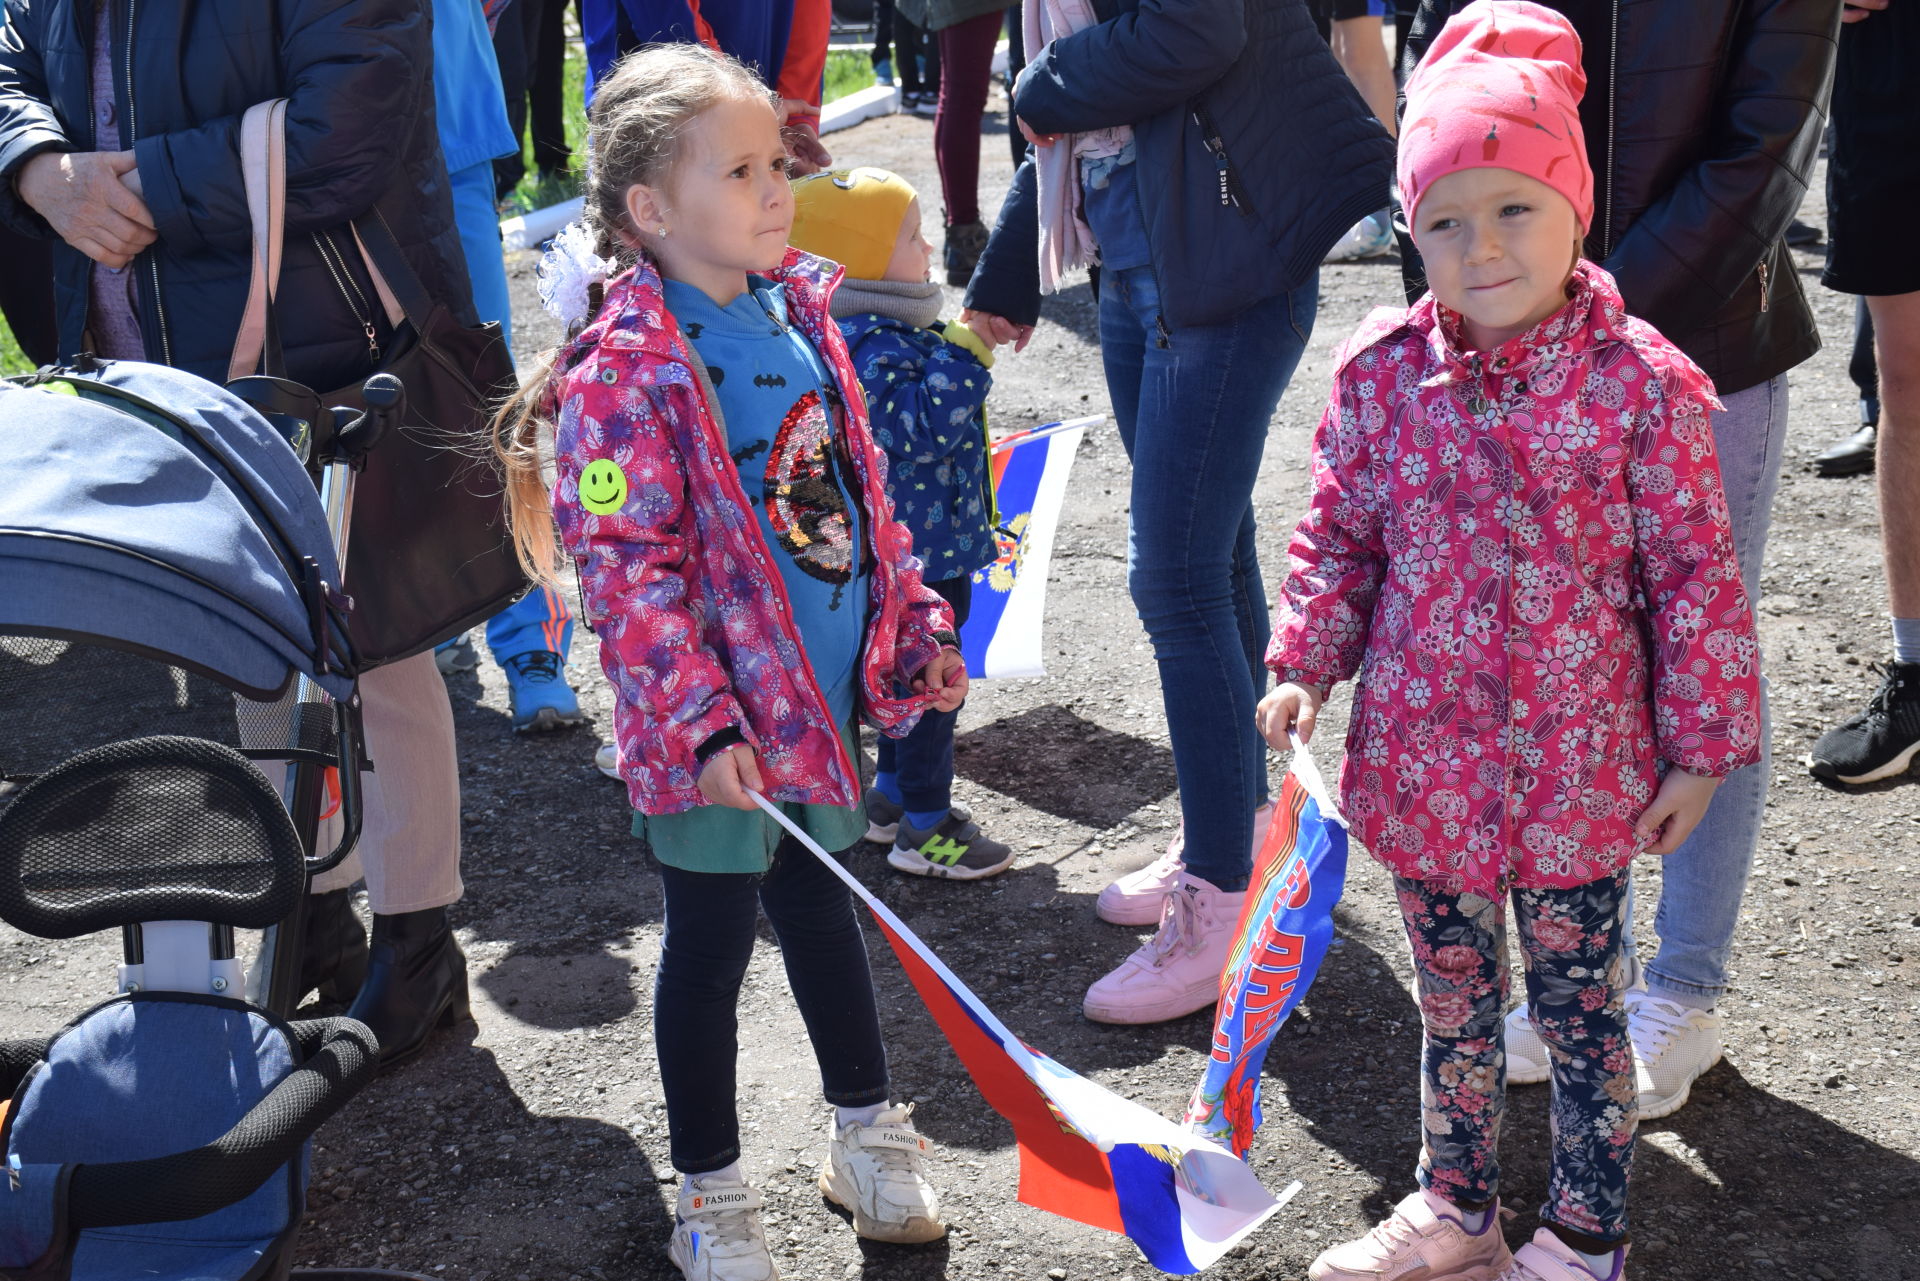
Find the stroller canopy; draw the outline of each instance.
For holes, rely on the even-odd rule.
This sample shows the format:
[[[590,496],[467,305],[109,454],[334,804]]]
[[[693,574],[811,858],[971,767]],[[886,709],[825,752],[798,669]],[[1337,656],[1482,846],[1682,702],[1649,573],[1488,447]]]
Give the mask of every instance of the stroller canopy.
[[[337,560],[315,487],[290,447],[258,413],[219,386],[180,371],[134,362],[105,362],[86,372],[64,371],[34,387],[0,382],[0,634],[52,636],[126,649],[206,675],[253,699],[271,700],[297,672],[311,676],[336,700],[349,697],[354,683],[343,625],[328,610],[310,610],[308,583],[340,584]]]

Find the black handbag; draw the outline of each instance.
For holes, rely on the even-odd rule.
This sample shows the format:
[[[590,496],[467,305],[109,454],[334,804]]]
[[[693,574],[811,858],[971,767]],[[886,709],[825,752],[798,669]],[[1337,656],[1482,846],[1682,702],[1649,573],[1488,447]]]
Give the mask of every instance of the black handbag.
[[[468,327],[428,295],[378,208],[350,224],[354,239],[393,330],[378,367],[399,379],[407,395],[404,425],[375,446],[356,482],[343,588],[354,600],[348,629],[362,670],[412,656],[487,620],[528,588],[507,530],[502,475],[491,450],[488,424],[494,408],[516,385],[511,355],[497,322]],[[285,376],[273,313],[284,227],[286,99],[276,99],[250,108],[242,123],[242,157],[255,244],[252,287],[230,367],[230,380],[256,372]],[[360,383],[323,394],[323,404],[360,407]]]

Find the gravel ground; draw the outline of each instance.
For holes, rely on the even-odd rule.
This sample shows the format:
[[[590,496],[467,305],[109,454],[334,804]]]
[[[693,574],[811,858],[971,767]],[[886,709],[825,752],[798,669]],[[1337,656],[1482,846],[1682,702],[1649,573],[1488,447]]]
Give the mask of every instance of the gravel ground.
[[[1819,481],[1805,470],[1809,456],[1855,421],[1845,363],[1852,303],[1817,289],[1818,256],[1800,259],[1830,346],[1793,375],[1794,420],[1766,568],[1761,627],[1773,680],[1775,778],[1727,1000],[1728,1053],[1676,1116],[1644,1127],[1634,1180],[1637,1278],[1920,1278],[1920,1094],[1913,1069],[1920,950],[1920,789],[1901,782],[1847,795],[1820,787],[1800,765],[1810,739],[1861,704],[1886,641],[1871,481]],[[318,1136],[303,1261],[402,1268],[474,1281],[675,1277],[663,1254],[674,1190],[648,1025],[661,898],[618,791],[590,765],[611,715],[590,635],[580,629],[569,665],[595,729],[528,740],[509,733],[504,685],[492,664],[451,683],[462,748],[467,896],[454,911],[472,968],[477,1026],[441,1036],[419,1060],[385,1077]],[[1172,1116],[1183,1106],[1204,1058],[1207,1016],[1137,1030],[1093,1026],[1077,1010],[1081,992],[1144,936],[1096,922],[1091,901],[1110,876],[1151,859],[1179,816],[1155,673],[1123,587],[1127,464],[1111,427],[1084,441],[1056,548],[1048,624],[1049,678],[978,686],[958,740],[959,796],[1021,855],[1003,878],[969,886],[898,876],[871,845],[856,850],[851,866],[1027,1039],[1113,1090]],[[787,1278],[1140,1278],[1154,1275],[1126,1241],[1016,1204],[1011,1129],[985,1107],[876,935],[870,940],[899,1093],[940,1148],[932,1164],[953,1230],[945,1242],[914,1249],[862,1243],[813,1187],[827,1120],[770,937],[764,934],[741,1003],[745,1167],[769,1195],[768,1230]],[[1415,1158],[1417,1027],[1399,922],[1378,868],[1356,857],[1333,951],[1267,1064],[1268,1119],[1252,1161],[1270,1188],[1300,1178],[1304,1193],[1214,1271],[1223,1278],[1300,1277],[1318,1249],[1361,1232],[1407,1191]],[[1397,262],[1389,258],[1325,269],[1315,339],[1274,422],[1260,485],[1269,584],[1306,491],[1306,449],[1328,385],[1330,352],[1369,308],[1397,298]],[[997,366],[993,410],[1002,428],[1106,408],[1087,289],[1054,300],[1033,347]],[[0,928],[0,1023],[13,1035],[51,1030],[109,991],[116,949],[103,939],[51,944]],[[1505,1152],[1513,1240],[1531,1232],[1547,1174],[1546,1093],[1537,1086],[1513,1091]],[[830,137],[843,161],[884,164],[910,177],[938,209],[929,121],[898,116]],[[531,301],[531,260],[515,263],[524,358],[553,334]],[[984,144],[983,206],[995,208],[1009,176],[1003,132]],[[1641,864],[1642,939],[1651,939],[1660,867]],[[1345,695],[1323,729],[1323,761],[1335,762]]]

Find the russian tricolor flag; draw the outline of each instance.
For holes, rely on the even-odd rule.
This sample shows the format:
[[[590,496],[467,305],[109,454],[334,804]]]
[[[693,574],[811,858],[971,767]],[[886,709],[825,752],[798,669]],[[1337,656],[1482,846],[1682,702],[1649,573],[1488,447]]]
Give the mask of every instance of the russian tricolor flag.
[[[972,679],[1044,675],[1042,628],[1051,549],[1074,457],[1086,429],[1104,421],[1104,414],[1047,424],[994,442],[990,459],[998,520],[999,559],[974,574],[970,616],[961,629],[961,643]]]
[[[1190,1275],[1210,1266],[1283,1204],[1264,1189],[1247,1165],[1220,1146],[1076,1074],[1014,1036],[902,921],[774,806],[755,798],[866,904],[919,994],[990,1106],[1012,1124],[1020,1157],[1019,1199],[1039,1209],[1130,1237],[1149,1263],[1167,1273]]]
[[[1223,973],[1209,1062],[1185,1118],[1244,1158],[1261,1119],[1259,1095],[1262,1064],[1275,1034],[1310,987],[1334,934],[1333,908],[1343,894],[1347,863],[1348,834],[1310,754],[1296,741],[1291,766],[1284,779],[1271,827],[1256,860],[1233,946]]]

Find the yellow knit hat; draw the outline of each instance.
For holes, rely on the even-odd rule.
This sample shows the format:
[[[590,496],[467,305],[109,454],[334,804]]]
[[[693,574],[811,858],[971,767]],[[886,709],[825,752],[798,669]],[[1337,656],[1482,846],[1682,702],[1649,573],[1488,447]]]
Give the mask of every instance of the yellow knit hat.
[[[794,218],[789,242],[799,249],[842,263],[851,278],[881,280],[892,257],[908,208],[917,195],[913,187],[897,174],[873,166],[817,173],[793,182]]]

